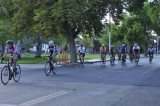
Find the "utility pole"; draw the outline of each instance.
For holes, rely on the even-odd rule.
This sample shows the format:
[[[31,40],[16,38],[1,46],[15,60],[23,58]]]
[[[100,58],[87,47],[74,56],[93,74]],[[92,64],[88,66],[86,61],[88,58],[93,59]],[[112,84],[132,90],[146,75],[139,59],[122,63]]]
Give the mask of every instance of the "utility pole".
[[[110,26],[111,22],[111,18],[110,14],[111,15],[109,10],[109,31],[108,29],[109,33],[109,51],[110,53],[111,43],[111,30],[110,32],[111,28],[111,24]],[[110,7],[109,8],[110,10]]]

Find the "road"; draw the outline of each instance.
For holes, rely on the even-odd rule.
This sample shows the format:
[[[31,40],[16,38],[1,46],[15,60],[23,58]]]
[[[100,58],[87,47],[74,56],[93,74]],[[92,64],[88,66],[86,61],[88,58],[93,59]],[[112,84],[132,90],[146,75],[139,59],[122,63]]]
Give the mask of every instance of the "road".
[[[56,75],[45,76],[43,69],[43,64],[35,65],[21,65],[22,69],[22,75],[18,84],[11,80],[6,86],[0,83],[0,106],[160,106],[160,56],[156,56],[151,64],[148,62],[148,58],[141,58],[138,67],[134,63],[130,63],[127,59],[126,65],[122,66],[117,60],[114,66],[109,65],[109,62],[107,62],[105,67],[101,67],[99,63],[89,64],[85,64],[84,67],[77,67],[77,65],[72,66],[58,67],[57,70],[58,71]],[[1,65],[0,71],[2,67]]]

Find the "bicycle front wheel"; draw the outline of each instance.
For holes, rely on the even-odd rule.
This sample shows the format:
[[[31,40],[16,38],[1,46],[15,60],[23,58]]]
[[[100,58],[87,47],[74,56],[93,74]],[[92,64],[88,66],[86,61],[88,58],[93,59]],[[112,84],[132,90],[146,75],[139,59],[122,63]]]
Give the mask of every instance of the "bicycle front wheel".
[[[18,82],[21,76],[21,67],[17,64],[15,68],[14,66],[13,73],[13,78],[15,82]]]
[[[4,66],[1,72],[1,81],[5,86],[9,81],[10,74],[8,66]]]
[[[45,66],[44,71],[46,76],[48,76],[51,71],[51,67],[52,63],[51,64],[48,60],[45,64]]]
[[[57,69],[55,67],[57,67],[57,62],[54,62],[53,66],[54,68],[53,67],[52,73],[55,74],[57,73]]]

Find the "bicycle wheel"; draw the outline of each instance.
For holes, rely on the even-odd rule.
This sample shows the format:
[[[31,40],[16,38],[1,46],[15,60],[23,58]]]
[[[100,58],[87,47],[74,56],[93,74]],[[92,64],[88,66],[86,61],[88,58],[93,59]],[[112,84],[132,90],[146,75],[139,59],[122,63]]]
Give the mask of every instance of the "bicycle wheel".
[[[113,60],[111,55],[110,60],[110,64],[113,65]]]
[[[4,66],[1,72],[1,81],[5,86],[9,81],[10,74],[8,66]]]
[[[123,54],[122,59],[122,66],[126,65],[125,64],[125,58]]]
[[[80,59],[79,66],[83,67],[83,59],[81,55]]]
[[[21,76],[21,68],[17,63],[16,67],[13,68],[13,78],[15,82],[18,82]]]
[[[57,62],[54,62],[53,68],[54,67],[52,71],[53,74],[56,74],[57,73],[57,69],[55,67],[57,66]]]
[[[48,76],[51,71],[51,67],[52,69],[51,65],[52,65],[48,60],[45,64],[45,69],[44,67],[45,75]]]

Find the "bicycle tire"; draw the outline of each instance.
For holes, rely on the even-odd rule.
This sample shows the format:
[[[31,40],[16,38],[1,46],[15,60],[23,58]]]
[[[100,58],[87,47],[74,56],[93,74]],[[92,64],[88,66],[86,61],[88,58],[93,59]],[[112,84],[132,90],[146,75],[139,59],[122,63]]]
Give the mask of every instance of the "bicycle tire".
[[[48,60],[45,64],[45,66],[44,71],[46,76],[48,76],[51,71],[50,68],[50,64]]]
[[[53,67],[52,73],[55,75],[57,72],[57,68],[56,70],[54,65],[53,64],[54,69]],[[57,65],[57,62],[54,63]]]
[[[9,82],[9,77],[10,77],[10,71],[9,71],[10,70],[8,66],[5,66],[2,68],[2,71],[1,71],[1,82],[5,85]],[[4,80],[4,76],[6,76],[6,81]],[[5,75],[3,76],[3,75]]]
[[[125,64],[125,58],[123,54],[122,59],[122,66],[126,65]]]
[[[82,58],[82,56],[80,56],[79,60],[80,58],[79,66],[83,67],[84,66],[83,63],[84,65]]]
[[[17,64],[16,66],[16,70],[13,69],[13,78],[15,82],[18,82],[20,80],[21,74],[21,69],[20,65]]]

